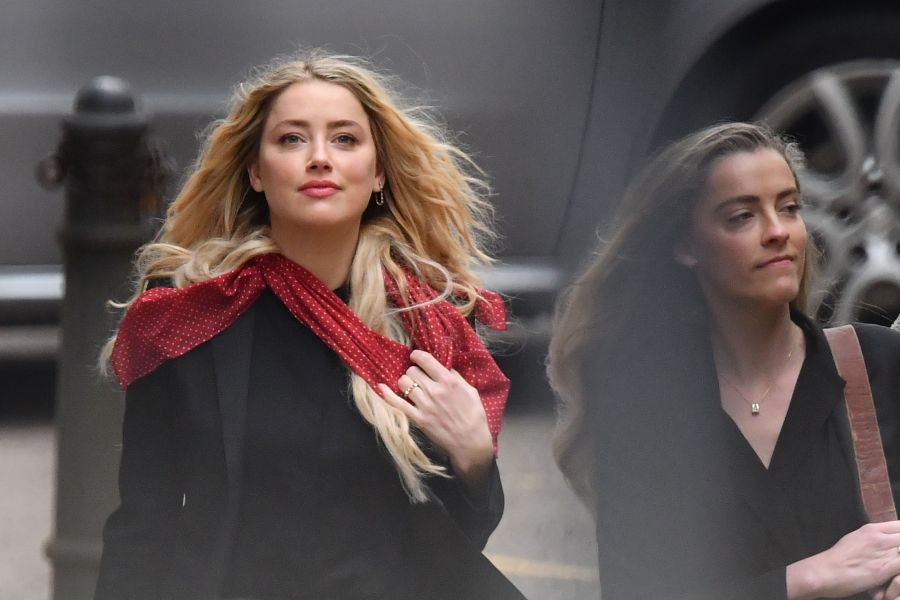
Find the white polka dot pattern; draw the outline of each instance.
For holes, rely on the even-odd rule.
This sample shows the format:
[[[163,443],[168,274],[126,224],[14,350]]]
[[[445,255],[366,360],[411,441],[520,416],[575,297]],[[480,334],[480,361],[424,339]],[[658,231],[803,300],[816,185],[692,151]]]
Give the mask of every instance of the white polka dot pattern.
[[[397,393],[396,381],[411,365],[410,348],[370,329],[331,289],[301,266],[277,253],[254,257],[241,268],[184,288],[153,288],[141,295],[129,308],[120,326],[112,355],[112,363],[121,387],[126,388],[135,380],[151,372],[167,360],[182,355],[225,330],[257,299],[265,287],[269,287],[299,321],[306,325],[376,391],[378,383],[386,383]],[[414,309],[403,313],[404,324],[415,346],[432,354],[446,367],[456,369],[466,381],[479,391],[496,448],[510,383],[500,370],[478,336],[463,316],[446,300],[428,303],[439,296],[432,288],[407,272],[407,293]],[[506,328],[506,312],[501,298],[493,292],[480,291],[484,299],[476,303],[476,318],[494,329]],[[407,306],[394,280],[385,270],[384,276],[390,302],[399,307]]]

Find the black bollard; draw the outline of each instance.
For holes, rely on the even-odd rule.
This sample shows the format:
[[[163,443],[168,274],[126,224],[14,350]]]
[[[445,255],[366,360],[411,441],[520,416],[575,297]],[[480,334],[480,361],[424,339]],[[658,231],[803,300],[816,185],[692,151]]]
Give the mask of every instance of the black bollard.
[[[53,599],[58,600],[87,600],[93,597],[102,545],[101,538],[103,522],[117,503],[116,479],[120,449],[123,396],[114,384],[100,376],[97,365],[99,353],[116,323],[106,304],[110,298],[127,299],[130,269],[135,250],[152,235],[152,217],[159,213],[161,192],[159,163],[148,140],[148,118],[137,109],[135,100],[126,82],[112,77],[98,77],[77,93],[74,114],[64,119],[58,153],[41,163],[37,174],[45,185],[64,182],[66,190],[65,219],[59,236],[64,256],[65,293],[61,311],[61,351],[58,363],[56,414],[57,434],[56,530],[47,544],[47,554],[53,565]]]

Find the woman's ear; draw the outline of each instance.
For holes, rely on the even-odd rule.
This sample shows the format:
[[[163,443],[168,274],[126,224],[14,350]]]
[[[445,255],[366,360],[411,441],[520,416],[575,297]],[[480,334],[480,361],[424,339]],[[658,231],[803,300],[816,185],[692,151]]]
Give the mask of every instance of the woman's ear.
[[[259,165],[258,160],[254,159],[247,168],[247,170],[251,186],[256,192],[260,193],[264,191],[262,181],[259,175]]]

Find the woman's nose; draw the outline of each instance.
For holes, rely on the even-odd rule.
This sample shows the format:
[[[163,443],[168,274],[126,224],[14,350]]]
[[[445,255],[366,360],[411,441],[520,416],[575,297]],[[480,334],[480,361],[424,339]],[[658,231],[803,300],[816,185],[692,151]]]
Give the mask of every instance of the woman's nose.
[[[307,165],[307,170],[315,170],[330,171],[332,167],[327,149],[327,144],[322,141],[316,141],[311,144],[309,159]]]
[[[771,243],[782,243],[788,240],[790,236],[789,230],[779,217],[778,213],[773,211],[771,214],[767,214],[764,221],[763,244],[767,245]]]

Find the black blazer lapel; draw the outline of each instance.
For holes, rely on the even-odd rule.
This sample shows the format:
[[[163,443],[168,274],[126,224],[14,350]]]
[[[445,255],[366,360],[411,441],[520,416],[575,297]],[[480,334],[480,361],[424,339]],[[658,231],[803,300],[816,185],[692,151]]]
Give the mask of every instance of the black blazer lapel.
[[[221,582],[227,566],[228,552],[236,531],[242,486],[245,421],[253,337],[253,309],[245,312],[229,327],[210,341],[212,351],[221,422],[222,436],[225,458],[227,489],[227,504],[225,508],[225,516],[217,552],[214,581]]]
[[[222,432],[228,480],[229,502],[236,500],[235,494],[240,491],[245,420],[253,333],[253,311],[249,310],[242,315],[227,329],[211,340],[219,405],[222,422]]]

